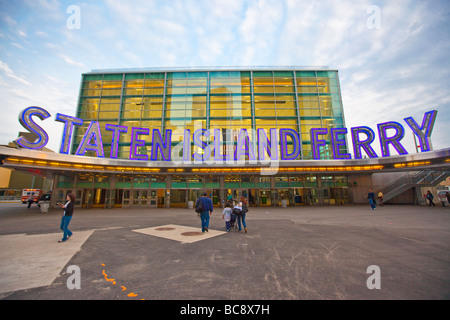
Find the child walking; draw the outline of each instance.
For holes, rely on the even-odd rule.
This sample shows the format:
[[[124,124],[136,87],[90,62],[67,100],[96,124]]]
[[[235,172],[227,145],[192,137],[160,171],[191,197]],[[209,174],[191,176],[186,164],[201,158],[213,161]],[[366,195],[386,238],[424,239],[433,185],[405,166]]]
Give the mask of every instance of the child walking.
[[[226,231],[229,232],[231,228],[230,219],[231,221],[231,215],[232,211],[230,202],[228,201],[227,200],[225,207],[223,211],[223,218],[225,221],[225,223]]]

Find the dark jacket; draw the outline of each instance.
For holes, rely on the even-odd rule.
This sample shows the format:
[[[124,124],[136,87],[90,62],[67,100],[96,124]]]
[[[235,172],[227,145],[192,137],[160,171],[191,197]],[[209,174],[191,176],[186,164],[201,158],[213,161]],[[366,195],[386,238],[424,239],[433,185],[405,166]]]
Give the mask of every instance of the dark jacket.
[[[64,209],[65,211],[65,216],[72,216],[73,214],[74,208],[74,204],[75,203],[71,202],[66,206],[68,207]]]
[[[203,212],[213,212],[213,204],[211,199],[207,197],[202,197],[198,199],[197,198],[196,207],[198,201],[201,201],[203,205]]]

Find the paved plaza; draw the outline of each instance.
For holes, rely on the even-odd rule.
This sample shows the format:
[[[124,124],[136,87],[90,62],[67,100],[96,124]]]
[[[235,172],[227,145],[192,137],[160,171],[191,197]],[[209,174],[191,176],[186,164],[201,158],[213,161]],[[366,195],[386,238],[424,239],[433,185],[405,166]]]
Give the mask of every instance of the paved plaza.
[[[372,211],[369,206],[356,205],[327,207],[250,208],[247,217],[248,233],[232,230],[226,233],[221,209],[215,209],[211,219],[209,233],[201,234],[200,221],[193,209],[76,209],[70,227],[74,234],[66,243],[56,243],[63,236],[59,229],[61,212],[55,209],[43,215],[37,207],[28,208],[20,203],[0,203],[0,299],[21,300],[25,299],[154,300],[246,300],[397,299],[450,299],[450,207],[435,207],[387,205]],[[70,289],[76,282],[80,287]]]

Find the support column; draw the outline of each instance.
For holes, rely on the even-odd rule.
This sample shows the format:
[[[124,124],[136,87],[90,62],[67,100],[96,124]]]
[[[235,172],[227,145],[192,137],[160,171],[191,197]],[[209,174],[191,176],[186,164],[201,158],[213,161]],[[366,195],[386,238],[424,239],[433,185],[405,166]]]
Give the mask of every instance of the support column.
[[[164,192],[165,192],[165,208],[170,208],[170,202],[171,192],[170,194],[171,186],[172,177],[171,175],[167,175],[166,178],[166,188]]]

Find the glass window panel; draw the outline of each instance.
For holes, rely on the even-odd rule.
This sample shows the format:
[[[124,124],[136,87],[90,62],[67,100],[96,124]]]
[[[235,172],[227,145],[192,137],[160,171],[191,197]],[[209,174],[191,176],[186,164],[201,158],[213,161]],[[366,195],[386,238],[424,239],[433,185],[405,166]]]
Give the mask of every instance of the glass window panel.
[[[211,71],[210,74],[210,78],[229,78],[230,76],[230,72],[228,71]]]
[[[337,76],[337,71],[317,71],[317,76],[319,77],[323,77],[336,78]]]
[[[90,100],[85,100],[83,101],[84,103],[80,105],[80,111],[86,111],[84,112],[93,111],[97,111],[99,107],[99,99],[88,99]]]
[[[98,114],[98,118],[101,119],[117,119],[119,116],[119,111],[114,111],[116,112],[110,111],[108,112],[99,112]]]
[[[210,104],[210,109],[226,109],[231,107],[231,103],[228,101],[211,101]]]
[[[165,74],[163,73],[149,73],[145,75],[146,81],[146,82],[150,80],[147,79],[160,79],[164,80],[165,76]]]
[[[299,108],[302,109],[308,108],[315,109],[319,109],[319,102],[317,101],[299,101]]]
[[[294,119],[277,119],[277,124],[280,125],[284,126],[285,125],[297,125],[297,120],[296,118]]]
[[[123,99],[124,104],[131,104],[140,105],[142,101],[142,98],[138,97],[128,97]],[[120,99],[116,99],[119,101],[120,101]],[[103,99],[102,102],[104,101]],[[110,99],[109,101],[111,101]],[[129,107],[128,105],[127,107]]]
[[[291,116],[293,117],[297,115],[295,109],[278,109],[277,107],[277,117],[282,117]]]
[[[254,71],[253,74],[254,77],[268,77],[272,78],[273,76],[273,72],[271,71]]]
[[[255,108],[255,116],[258,117],[274,117],[275,119],[276,113],[275,109],[263,109]]]
[[[122,118],[127,119],[140,119],[141,117],[141,111],[140,109],[138,110],[134,110],[122,111]]]
[[[272,126],[274,128],[276,127],[276,123],[275,119],[255,119],[255,121],[256,127],[265,126]]]
[[[117,90],[111,89],[103,89],[102,92],[102,96],[120,96],[122,91],[121,89],[115,89]]]
[[[205,100],[206,98],[206,91],[207,93],[206,87],[189,87],[186,89],[186,93],[189,95],[205,95]]]
[[[144,85],[144,79],[137,79],[133,80],[129,80],[125,81],[125,86],[128,88],[142,88]]]
[[[143,89],[141,88],[137,88],[135,89],[125,89],[124,91],[124,95],[131,96],[142,96],[143,92]]]
[[[275,110],[275,103],[268,101],[259,101],[255,102],[255,108],[259,108],[257,109],[264,108],[271,109]]]
[[[166,110],[166,117],[171,118],[185,118],[186,114],[186,111],[184,109],[180,110],[179,110],[173,109],[175,110]]]
[[[293,94],[290,95],[286,94],[282,95],[278,94],[279,95],[275,95],[275,98],[277,102],[280,101],[294,101],[295,99],[295,95]]]
[[[273,78],[265,77],[254,77],[253,82],[254,86],[272,86],[274,85],[274,81]]]
[[[231,117],[232,115],[232,111],[229,109],[213,109],[211,110],[210,111],[210,117]]]
[[[274,87],[272,86],[255,86],[254,88],[254,92],[255,94],[260,93],[274,93]]]
[[[318,101],[319,96],[317,95],[319,94],[300,94],[299,92],[298,96],[298,100],[301,101]]]
[[[157,87],[153,88],[146,88],[143,90],[143,94],[146,95],[163,95],[164,93],[164,88],[162,87],[160,88]]]
[[[274,95],[272,94],[255,94],[254,96],[254,100],[255,102],[266,101],[274,101],[275,99]]]
[[[294,87],[292,86],[288,86],[284,85],[286,86],[275,86],[274,92],[277,93],[294,93],[295,91],[294,92]]]
[[[144,79],[145,78],[145,74],[141,73],[127,73],[129,74],[125,74],[125,80]]]
[[[96,112],[79,112],[79,113],[78,117],[82,118],[84,120],[97,120],[98,112],[94,111]]]
[[[186,80],[187,79],[172,79],[171,82],[171,86],[174,87],[185,87],[187,83]]]
[[[170,88],[171,87],[167,88],[167,94],[170,95],[185,95],[186,93],[186,87],[174,87]]]
[[[196,72],[187,72],[187,77],[190,78],[206,78],[207,76],[207,72],[200,72],[194,71]]]
[[[211,95],[210,96],[210,101],[212,102],[216,102],[230,101],[232,99],[230,95],[219,95],[213,94]]]
[[[101,90],[100,89],[96,90],[90,89],[92,90],[86,89],[85,89],[82,91],[82,95],[85,96],[99,96],[101,92]]]
[[[313,85],[315,86],[299,86],[297,87],[297,91],[299,94],[302,93],[317,93],[318,91],[318,90],[317,86]]]
[[[102,81],[101,80],[99,81],[90,81],[84,82],[83,87],[85,89],[100,89],[102,85]]]
[[[295,72],[291,71],[274,71],[274,77],[288,77],[292,78],[294,74],[293,73]]]
[[[145,128],[156,129],[160,129],[161,127],[161,120],[143,120],[145,121],[141,121],[141,127]],[[152,134],[151,131],[150,134]]]
[[[119,81],[103,81],[103,85],[102,88],[105,89],[110,89],[121,88],[122,86],[122,82],[121,80]]]
[[[89,75],[84,75],[83,78],[84,81],[101,81],[103,79],[103,75],[101,74],[93,74]]]
[[[296,74],[297,78],[302,77],[315,77],[315,71],[296,71]]]
[[[198,108],[192,109],[191,114],[192,117],[197,118],[202,118],[206,117],[206,106],[203,108]]]
[[[171,73],[167,73],[167,77],[169,78],[178,79],[186,79],[187,75],[187,73],[185,72],[173,72]]]
[[[300,77],[302,78],[297,78],[297,86],[315,86],[317,85],[316,78],[314,77]]]
[[[239,78],[211,78],[210,81],[210,86],[213,87],[229,86],[233,86],[250,85],[250,84],[247,80]]]
[[[188,102],[191,99],[193,104],[206,104],[207,97],[205,96],[207,95],[195,95],[189,96],[188,94],[187,98]]]
[[[163,101],[163,96],[154,96],[150,97],[144,97],[143,100],[144,104],[158,103],[162,103]]]
[[[152,109],[144,109],[142,112],[142,117],[145,118],[162,118],[162,110]]]
[[[119,73],[117,74],[104,74],[103,79],[106,80],[120,80],[120,83],[123,78],[123,74]]]
[[[145,81],[144,86],[147,87],[164,87],[164,78],[160,79],[152,79],[146,78]]]

